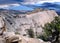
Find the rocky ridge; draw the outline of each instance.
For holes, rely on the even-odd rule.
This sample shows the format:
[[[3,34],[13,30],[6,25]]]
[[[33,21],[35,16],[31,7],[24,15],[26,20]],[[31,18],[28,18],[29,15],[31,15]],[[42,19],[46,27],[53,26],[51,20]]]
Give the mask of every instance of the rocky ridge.
[[[0,29],[1,31],[0,31],[0,35],[2,35],[1,37],[1,40],[0,41],[4,40],[3,42],[0,43],[5,43],[4,41],[8,40],[8,42],[6,42],[6,43],[17,43],[17,41],[15,39],[16,39],[20,41],[22,40],[22,42],[21,43],[49,43],[49,42],[45,42],[42,40],[41,39],[35,39],[35,38],[28,38],[29,36],[28,36],[27,32],[26,32],[28,29],[33,29],[35,35],[37,31],[37,35],[42,35],[44,33],[44,30],[42,28],[44,25],[45,24],[49,22],[50,23],[51,21],[54,20],[54,18],[55,16],[58,16],[57,13],[54,10],[35,10],[36,11],[28,12],[28,13],[27,12],[22,13],[18,12],[16,13],[16,11],[10,11],[10,10],[0,10],[0,24],[1,26],[0,26]],[[19,35],[15,34],[15,33],[19,33]],[[24,37],[23,35],[25,35]],[[21,39],[19,40],[19,38]],[[11,38],[13,38],[11,39]],[[3,34],[3,35],[2,34]],[[16,37],[15,37],[16,36]],[[5,39],[5,40],[4,39]],[[20,43],[20,42],[19,43]]]
[[[0,11],[0,15],[3,17],[6,24],[7,31],[12,32],[17,32],[21,34],[22,35],[26,34],[27,35],[26,31],[28,31],[26,30],[32,28],[34,31],[35,33],[37,31],[38,34],[42,34],[43,32],[42,33],[43,29],[40,27],[45,25],[43,24],[45,24],[52,21],[56,15],[57,16],[58,16],[56,12],[53,10],[47,10],[37,9],[31,12],[24,12],[22,13],[17,11],[3,10]]]

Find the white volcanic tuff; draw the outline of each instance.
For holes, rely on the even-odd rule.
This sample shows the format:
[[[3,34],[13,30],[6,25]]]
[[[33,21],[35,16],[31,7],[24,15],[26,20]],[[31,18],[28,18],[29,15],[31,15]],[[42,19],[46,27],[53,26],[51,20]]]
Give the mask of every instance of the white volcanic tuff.
[[[18,31],[21,31],[22,30],[22,33],[21,34],[26,34],[25,29],[29,29],[32,24],[31,23],[33,22],[30,19],[27,18],[18,18],[18,19],[15,19],[15,21],[16,23],[14,27],[16,27],[16,28]],[[17,23],[17,22],[19,22]],[[20,30],[20,29],[22,29]],[[18,24],[19,23],[19,24]]]
[[[46,42],[40,39],[36,39],[36,38],[29,38],[21,35],[14,34],[14,32],[6,32],[3,34],[3,37],[0,36],[0,43],[7,43],[8,42],[8,43],[15,42],[15,41],[18,41],[18,43],[51,43],[51,42]],[[8,40],[7,39],[8,39]],[[7,41],[6,41],[7,40]]]
[[[15,23],[13,19],[14,19],[12,15],[11,17],[12,13],[11,15],[6,13],[7,14],[2,13],[1,16],[4,17],[5,22],[7,30],[10,31],[14,31],[14,30],[11,24],[9,23],[13,23],[14,24]],[[9,15],[11,16],[8,16]],[[12,18],[9,18],[10,17]]]
[[[12,42],[18,41],[19,43],[50,43],[50,42],[44,42],[43,40],[40,39],[28,38],[28,37],[24,37],[20,35],[15,34],[14,32],[6,32],[5,30],[2,36],[0,36],[0,43],[11,43]],[[4,27],[5,24],[4,23],[6,23],[7,26],[9,27],[9,28],[12,29],[10,28],[11,25],[8,22],[5,18],[0,17],[0,28],[4,29],[4,28],[1,27]],[[5,20],[4,22],[3,20]],[[2,23],[4,24],[2,25]],[[6,16],[3,16],[6,17]],[[7,25],[10,25],[10,26]],[[10,30],[13,31],[13,30]],[[5,14],[4,14],[5,15]],[[25,18],[26,19],[26,18]],[[1,22],[2,21],[2,22]],[[5,29],[6,29],[6,28]],[[14,29],[14,28],[13,28]],[[1,30],[0,31],[1,31]],[[21,32],[21,31],[20,32]]]
[[[43,34],[43,32],[42,31],[44,30],[41,28],[41,26],[44,26],[44,24],[46,24],[47,22],[51,22],[54,19],[55,16],[57,16],[56,12],[52,10],[48,10],[46,11],[45,9],[44,11],[39,11],[34,13],[32,11],[31,13],[26,13],[26,14],[12,14],[12,12],[8,13],[5,12],[5,13],[1,13],[1,16],[5,17],[6,28],[7,28],[7,31],[17,32],[20,33],[21,35],[28,34],[26,33],[27,29],[29,29],[32,28],[34,30],[35,33],[37,31],[38,34]],[[7,11],[8,12],[8,11]],[[6,13],[6,14],[5,13]],[[11,13],[11,14],[10,14]]]
[[[3,28],[5,24],[3,19],[4,18],[0,16],[0,34],[1,34],[3,29],[1,28]]]
[[[0,17],[0,27],[1,29],[4,25],[4,22],[2,17]]]
[[[34,31],[35,33],[37,31],[39,33],[37,34],[42,34],[43,29],[40,27],[45,25],[43,24],[45,24],[52,21],[53,20],[55,16],[57,16],[56,12],[52,10],[48,11],[50,10],[46,11],[38,12],[35,13],[27,14],[24,16],[20,18],[16,18],[15,21],[16,24],[14,26],[22,35],[25,34],[26,34],[26,30],[32,28]],[[22,30],[22,34],[20,31]],[[19,30],[20,28],[21,30]],[[37,29],[38,30],[36,30],[36,29]]]
[[[48,22],[52,21],[53,19],[57,14],[56,15],[55,11],[51,10],[52,11],[44,11],[31,14],[27,15],[27,17],[33,19],[38,23],[42,24],[43,25]]]

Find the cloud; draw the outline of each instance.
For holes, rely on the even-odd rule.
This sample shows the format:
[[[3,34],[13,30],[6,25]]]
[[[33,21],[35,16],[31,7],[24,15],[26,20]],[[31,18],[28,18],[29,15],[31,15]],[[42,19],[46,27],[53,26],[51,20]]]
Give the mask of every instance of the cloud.
[[[25,2],[23,3],[30,2],[28,3],[35,2],[46,1],[53,1],[51,0],[0,0],[0,4],[11,4],[16,3]]]
[[[23,0],[0,0],[0,4],[11,4],[16,3],[23,2]]]
[[[60,0],[25,0],[21,3],[26,5],[27,4],[41,4],[45,2],[49,2],[52,3],[56,2],[60,2]]]
[[[0,8],[8,7],[8,5],[0,5]]]
[[[60,0],[0,0],[0,5],[9,4],[14,4],[18,3],[29,4],[41,3],[46,2],[60,2]]]
[[[14,7],[12,6],[16,7],[14,6],[20,6],[20,4],[8,4],[4,5],[0,5],[0,8],[4,8],[8,9],[10,7]]]
[[[60,0],[0,0],[0,8],[4,8],[8,9],[10,7],[15,6],[13,7],[17,6],[30,4],[34,5],[35,4],[40,4],[46,2],[52,2],[50,3],[56,2],[60,2]]]

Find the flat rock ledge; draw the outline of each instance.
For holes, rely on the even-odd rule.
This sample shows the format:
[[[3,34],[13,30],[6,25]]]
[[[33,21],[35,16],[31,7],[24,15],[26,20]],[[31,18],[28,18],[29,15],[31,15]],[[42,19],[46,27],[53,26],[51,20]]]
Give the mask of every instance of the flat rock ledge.
[[[0,43],[51,43],[49,42],[44,42],[43,40],[34,38],[30,38],[23,36],[17,34],[17,35],[12,32],[13,33],[9,32],[5,32],[1,37],[0,35]]]

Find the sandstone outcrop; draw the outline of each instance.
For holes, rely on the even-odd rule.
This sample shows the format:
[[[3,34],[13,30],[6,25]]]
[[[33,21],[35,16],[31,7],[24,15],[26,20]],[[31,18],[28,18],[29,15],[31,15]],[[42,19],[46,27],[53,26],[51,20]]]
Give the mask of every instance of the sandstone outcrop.
[[[43,33],[44,29],[43,31],[42,26],[44,26],[44,24],[45,24],[52,21],[56,15],[57,16],[58,16],[56,12],[53,10],[46,10],[38,9],[30,12],[21,12],[8,10],[0,10],[0,14],[4,19],[6,26],[7,29],[5,29],[9,32],[13,32],[18,33],[22,35],[26,35],[27,36],[28,35],[26,31],[28,30],[26,29],[31,29],[32,28],[35,34],[37,32],[38,35],[42,35],[44,32]]]
[[[1,33],[0,37],[1,35],[0,39],[0,43],[51,43],[49,42],[44,42],[44,41],[40,39],[25,37],[28,36],[27,31],[26,33],[27,29],[33,29],[35,35],[36,33],[37,31],[37,35],[42,35],[44,33],[42,28],[44,25],[45,24],[49,22],[50,23],[53,19],[54,21],[54,17],[57,16],[58,16],[56,12],[52,10],[47,10],[39,11],[35,11],[27,13],[21,14],[23,13],[16,13],[13,11],[9,12],[11,11],[6,10],[2,10],[1,12],[0,10],[0,17],[1,15],[0,20],[0,35]],[[15,33],[19,33],[19,35],[17,34]],[[26,36],[23,36],[24,35]]]
[[[3,37],[2,38],[0,38],[1,40],[0,40],[2,43],[50,43],[50,42],[46,42],[40,39],[36,39],[36,38],[29,38],[21,35],[16,35],[17,34],[11,33],[11,32],[6,32],[7,34],[3,34]],[[9,34],[9,35],[8,35]],[[6,35],[6,36],[5,36]]]
[[[43,34],[43,29],[41,27],[45,26],[43,25],[45,24],[52,21],[56,15],[57,16],[58,16],[56,12],[52,10],[46,10],[48,11],[43,11],[39,12],[41,11],[34,13],[36,12],[32,13],[33,12],[29,13],[25,14],[26,15],[23,14],[19,15],[19,19],[17,16],[14,20],[15,22],[15,24],[13,25],[16,30],[16,31],[20,31],[22,32],[18,32],[23,35],[26,34],[27,35],[26,31],[28,31],[26,30],[32,28],[36,34],[37,31],[37,34],[40,34],[38,35]],[[18,24],[18,22],[19,22],[19,23]]]

